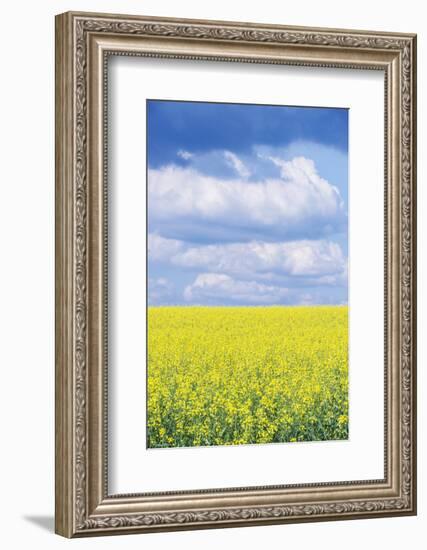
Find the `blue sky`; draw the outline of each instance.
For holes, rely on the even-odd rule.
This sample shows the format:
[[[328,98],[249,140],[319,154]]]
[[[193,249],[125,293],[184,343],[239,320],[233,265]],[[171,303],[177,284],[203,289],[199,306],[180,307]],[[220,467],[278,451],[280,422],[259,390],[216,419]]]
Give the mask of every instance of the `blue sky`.
[[[179,304],[202,305],[347,304],[348,156],[348,110],[342,109],[184,102],[149,100],[147,104],[148,255],[149,305]]]

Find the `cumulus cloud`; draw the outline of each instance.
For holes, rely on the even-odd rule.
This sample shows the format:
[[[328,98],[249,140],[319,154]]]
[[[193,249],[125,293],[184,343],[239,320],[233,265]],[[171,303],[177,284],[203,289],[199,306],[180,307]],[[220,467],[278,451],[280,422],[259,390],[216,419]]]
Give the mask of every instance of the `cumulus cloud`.
[[[149,257],[151,261],[161,261],[186,268],[249,277],[260,275],[278,274],[293,277],[318,277],[323,284],[332,284],[337,281],[337,276],[346,276],[347,268],[347,260],[337,242],[323,240],[307,240],[273,243],[254,241],[243,243],[217,244],[200,246],[193,246],[178,240],[168,239],[156,234],[150,234],[148,239]]]
[[[154,233],[149,233],[147,243],[148,255],[149,261],[156,262],[170,261],[170,259],[174,257],[185,249],[185,243],[179,240],[166,238]]]
[[[159,277],[157,278],[149,278],[148,283],[148,289],[149,303],[153,305],[167,303],[173,295],[174,285],[167,278],[163,277]]]
[[[280,287],[262,284],[255,281],[246,281],[236,280],[226,274],[220,273],[203,273],[198,275],[193,283],[185,288],[184,293],[184,298],[189,302],[218,303],[233,303],[262,304],[271,304],[282,302],[289,293],[288,289]]]
[[[324,288],[317,286],[310,288],[287,287],[282,285],[265,284],[254,280],[243,280],[221,273],[202,273],[197,275],[194,281],[185,287],[183,297],[186,304],[223,305],[293,305],[346,304],[347,300],[338,287]]]
[[[239,157],[233,153],[229,151],[225,151],[224,154],[226,161],[235,171],[240,177],[244,178],[248,178],[251,173]]]
[[[204,234],[221,241],[221,235],[231,235],[236,231],[239,235],[238,240],[260,238],[265,234],[288,240],[303,237],[320,236],[329,234],[345,222],[345,211],[339,190],[318,174],[313,160],[298,156],[288,162],[272,156],[269,160],[280,168],[280,177],[271,177],[258,181],[248,181],[242,175],[246,169],[244,165],[240,166],[237,157],[229,157],[240,178],[226,179],[205,175],[192,167],[166,166],[156,169],[149,169],[148,176],[150,227],[159,230],[167,236],[176,237],[178,231],[180,238],[190,239],[197,235],[200,240]],[[184,233],[188,226],[188,235]]]
[[[273,243],[260,242],[238,243],[223,245],[210,245],[198,247],[190,247],[171,258],[174,264],[195,268],[216,269],[229,273],[277,272],[293,276],[313,276],[330,275],[343,271],[346,262],[340,247],[337,243],[326,241],[304,241]]]
[[[184,159],[182,160],[187,160],[191,159],[194,155],[188,151],[184,150],[178,150],[177,155],[178,157]]]
[[[347,258],[339,243],[344,243],[347,223],[346,200],[346,157],[335,170],[337,151],[320,151],[299,145],[292,152],[289,148],[254,146],[250,155],[238,154],[229,150],[213,150],[195,153],[180,149],[176,155],[186,163],[170,164],[148,170],[148,211],[149,217],[148,258],[152,279],[149,283],[150,304],[186,303],[191,304],[245,304],[250,305],[343,303],[347,298]],[[318,166],[323,176],[328,173],[328,179],[319,175]]]

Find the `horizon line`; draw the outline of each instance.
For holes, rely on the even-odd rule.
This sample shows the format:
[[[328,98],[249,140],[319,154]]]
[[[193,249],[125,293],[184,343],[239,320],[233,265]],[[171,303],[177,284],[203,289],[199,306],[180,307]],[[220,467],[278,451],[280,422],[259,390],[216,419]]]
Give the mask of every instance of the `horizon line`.
[[[206,308],[213,307],[348,307],[349,303],[339,303],[335,304],[250,304],[252,305],[244,304],[182,304],[147,304],[147,307],[208,307]]]

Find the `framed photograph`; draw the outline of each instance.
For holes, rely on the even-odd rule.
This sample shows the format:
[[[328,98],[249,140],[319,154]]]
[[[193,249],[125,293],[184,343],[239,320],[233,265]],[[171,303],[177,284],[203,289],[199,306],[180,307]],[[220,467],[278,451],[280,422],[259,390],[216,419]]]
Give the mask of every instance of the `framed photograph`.
[[[416,36],[411,34],[340,30],[69,12],[56,17],[56,533],[68,537],[406,515],[416,514],[416,158]]]

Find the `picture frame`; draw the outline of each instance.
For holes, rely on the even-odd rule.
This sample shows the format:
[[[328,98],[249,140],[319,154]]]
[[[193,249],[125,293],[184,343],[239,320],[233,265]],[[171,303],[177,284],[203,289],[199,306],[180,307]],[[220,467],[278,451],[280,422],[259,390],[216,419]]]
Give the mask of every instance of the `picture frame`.
[[[301,522],[416,515],[416,35],[410,34],[312,28],[246,23],[188,20],[104,14],[69,12],[56,16],[56,414],[55,418],[56,448],[55,531],[64,537],[73,537]],[[111,494],[108,489],[109,446],[108,437],[108,261],[108,88],[107,61],[110,56],[196,60],[202,63],[223,62],[307,67],[381,71],[384,75],[384,226],[385,230],[384,293],[385,356],[384,367],[384,478],[376,479],[205,489],[143,493]]]

